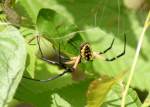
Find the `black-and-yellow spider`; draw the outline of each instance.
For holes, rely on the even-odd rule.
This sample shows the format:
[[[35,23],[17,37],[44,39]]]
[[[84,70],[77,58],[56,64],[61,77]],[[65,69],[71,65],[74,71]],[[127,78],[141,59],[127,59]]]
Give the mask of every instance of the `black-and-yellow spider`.
[[[80,54],[78,56],[72,57],[69,59],[65,61],[62,61],[62,56],[60,54],[60,45],[59,48],[59,61],[57,62],[50,60],[45,57],[44,56],[40,45],[39,36],[35,37],[37,38],[37,41],[39,49],[41,56],[41,60],[43,60],[50,64],[52,64],[62,67],[64,70],[65,71],[57,75],[44,80],[36,79],[34,79],[24,76],[24,78],[32,80],[37,81],[45,82],[50,81],[62,76],[67,73],[77,72],[76,71],[78,65],[82,60],[83,59],[87,61],[90,61],[96,58],[100,58],[106,61],[113,61],[120,57],[124,55],[126,50],[126,36],[124,33],[124,47],[123,52],[122,52],[116,56],[112,58],[106,58],[101,55],[104,54],[112,48],[114,42],[114,38],[112,41],[110,46],[102,52],[93,52],[91,49],[90,44],[86,42],[81,44],[80,47]],[[71,67],[69,66],[67,65],[71,65]]]

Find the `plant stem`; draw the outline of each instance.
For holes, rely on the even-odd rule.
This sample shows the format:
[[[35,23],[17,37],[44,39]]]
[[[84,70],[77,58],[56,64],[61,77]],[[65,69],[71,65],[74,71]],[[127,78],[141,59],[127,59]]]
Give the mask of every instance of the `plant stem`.
[[[148,15],[145,21],[144,27],[141,33],[139,41],[137,46],[136,51],[132,65],[129,76],[127,83],[127,84],[123,93],[121,104],[121,107],[125,107],[125,101],[129,87],[134,73],[137,62],[139,55],[143,40],[144,36],[145,33],[147,29],[150,24],[149,19],[150,21],[150,10],[148,14]]]

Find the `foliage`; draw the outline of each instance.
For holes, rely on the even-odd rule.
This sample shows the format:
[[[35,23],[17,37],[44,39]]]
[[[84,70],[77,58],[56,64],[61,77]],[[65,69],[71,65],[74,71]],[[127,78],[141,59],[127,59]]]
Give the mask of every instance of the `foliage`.
[[[6,29],[1,30],[0,37],[0,77],[0,97],[0,106],[3,107],[7,106],[10,102],[12,99],[15,92],[22,77],[23,72],[25,67],[25,63],[26,55],[25,44],[24,40],[21,35],[19,31],[15,28],[8,26],[10,27],[4,28]]]
[[[124,7],[123,2],[118,0],[109,2],[106,0],[94,0],[90,1],[80,0],[60,0],[62,1],[54,0],[16,0],[16,2],[13,1],[13,6],[5,6],[15,12],[16,16],[20,18],[18,22],[16,18],[12,19],[7,16],[14,16],[10,13],[6,12],[6,8],[3,9],[9,24],[13,25],[18,28],[10,27],[10,25],[0,26],[1,33],[0,34],[0,71],[1,75],[0,81],[0,85],[5,92],[0,91],[0,104],[5,105],[10,102],[13,96],[17,100],[31,103],[38,107],[54,107],[58,106],[67,107],[73,106],[74,107],[82,107],[86,105],[90,107],[99,107],[100,104],[103,107],[110,107],[120,105],[121,93],[128,76],[125,77],[125,74],[118,79],[118,75],[124,71],[128,72],[132,63],[139,34],[142,30],[144,20],[147,12],[143,10],[138,11],[130,11]],[[121,52],[123,48],[124,40],[123,36],[124,32],[127,36],[127,47],[125,56],[113,62],[108,62],[98,59],[92,61],[79,64],[78,69],[86,75],[85,79],[80,81],[74,81],[71,75],[67,74],[55,80],[44,83],[30,80],[24,78],[20,81],[22,74],[29,77],[39,79],[45,79],[49,77],[65,71],[57,66],[49,64],[39,59],[40,57],[39,50],[36,45],[29,45],[32,44],[37,44],[36,39],[29,43],[27,42],[38,35],[40,38],[40,45],[45,56],[49,58],[55,58],[52,60],[58,61],[58,53],[59,43],[61,47],[60,50],[63,55],[68,58],[80,54],[79,49],[81,43],[86,42],[90,43],[93,51],[103,51],[110,45],[113,38],[115,38],[115,42],[111,51],[104,56],[110,58]],[[136,72],[131,83],[132,88],[128,92],[126,104],[130,107],[138,107],[142,105],[137,94],[134,88],[138,88],[140,91],[145,90],[150,91],[149,78],[150,74],[149,69],[149,51],[150,53],[149,44],[149,37],[147,36],[144,42],[144,47],[139,58],[138,65],[136,68]],[[124,81],[123,86],[115,85],[121,81],[120,80]],[[98,106],[90,102],[94,100]],[[88,94],[89,90],[93,93]],[[23,34],[24,40],[21,38]],[[5,81],[9,81],[7,85]],[[99,78],[102,81],[98,82]],[[148,31],[146,35],[150,34]],[[27,58],[26,55],[26,50],[27,52]],[[18,86],[19,81],[20,85]]]

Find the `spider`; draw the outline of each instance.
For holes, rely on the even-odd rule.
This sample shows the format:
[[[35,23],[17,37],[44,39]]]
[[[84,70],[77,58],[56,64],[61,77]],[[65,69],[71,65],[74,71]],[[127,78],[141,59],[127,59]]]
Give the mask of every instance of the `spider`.
[[[113,61],[119,58],[125,54],[126,48],[126,36],[124,33],[124,48],[122,52],[114,57],[110,58],[106,58],[101,55],[104,54],[109,51],[112,47],[115,39],[113,39],[109,47],[103,51],[101,52],[94,52],[92,51],[89,43],[87,42],[81,44],[80,47],[80,54],[78,56],[72,57],[66,61],[61,62],[63,61],[62,60],[63,56],[60,55],[60,43],[59,46],[59,61],[57,62],[50,60],[45,57],[44,57],[40,44],[39,36],[35,37],[37,38],[37,42],[38,46],[41,56],[41,60],[45,61],[50,64],[56,65],[63,68],[64,70],[63,72],[59,74],[54,76],[47,79],[42,80],[38,79],[34,79],[24,76],[24,78],[31,80],[37,81],[46,82],[50,81],[62,76],[67,73],[69,73],[76,72],[78,64],[81,63],[81,62],[83,59],[87,61],[90,61],[96,58],[100,58],[106,61]],[[71,65],[71,67],[69,66],[67,65]]]

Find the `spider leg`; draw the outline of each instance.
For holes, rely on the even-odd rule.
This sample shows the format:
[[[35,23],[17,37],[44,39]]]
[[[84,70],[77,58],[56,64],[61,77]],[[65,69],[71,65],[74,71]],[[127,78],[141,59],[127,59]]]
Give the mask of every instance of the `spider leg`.
[[[59,60],[58,58],[60,64],[63,64],[61,63],[61,59],[60,48],[60,42],[59,45],[59,49],[58,56]]]
[[[79,55],[75,60],[75,62],[72,68],[74,72],[76,70],[78,65],[81,61],[81,56]]]
[[[110,50],[112,47],[115,39],[115,37],[112,41],[110,46],[102,52],[99,52],[99,54],[103,54]]]
[[[60,50],[60,43],[59,46],[59,62],[52,61],[46,58],[45,58],[40,45],[40,39],[38,35],[37,37],[36,37],[39,50],[41,55],[40,59],[46,61],[47,63],[56,65],[60,66],[65,69],[65,71],[57,75],[51,77],[47,79],[39,80],[41,79],[33,79],[29,77],[23,76],[23,78],[35,81],[46,82],[56,79],[62,76],[67,73],[72,72],[72,69],[68,68],[67,69],[61,61]]]
[[[62,59],[66,61],[69,61],[71,59],[67,57],[64,56],[66,55],[61,55],[61,53],[60,48],[61,50],[60,46],[60,42],[59,41],[58,54],[58,62],[63,65],[62,60]]]
[[[109,59],[109,58],[104,59],[107,61],[113,61],[120,57],[124,55],[126,50],[126,35],[124,33],[124,48],[123,52],[114,57]]]
[[[42,58],[43,57],[44,57],[40,44],[40,39],[37,35],[37,41],[38,47]]]
[[[47,63],[56,65],[60,66],[60,63],[58,62],[53,61],[48,59],[44,57],[40,44],[40,39],[38,35],[37,38],[37,42],[39,50],[41,55],[40,59],[46,61]]]
[[[35,36],[31,38],[28,42],[28,44],[32,44],[30,43],[38,36]]]
[[[57,75],[51,77],[47,79],[39,80],[41,79],[34,79],[24,76],[22,76],[26,79],[33,80],[33,81],[46,82],[56,79],[62,76],[67,73],[71,72],[71,69],[66,69],[65,71]]]
[[[32,37],[27,43],[30,45],[37,45],[32,43],[30,43],[34,40],[38,38],[36,37],[41,37],[37,35],[37,36]]]
[[[79,56],[78,56],[73,67],[71,68],[66,68],[65,71],[59,74],[54,76],[47,79],[39,80],[41,79],[34,79],[24,76],[23,77],[30,80],[42,82],[47,82],[58,78],[62,76],[67,73],[69,73],[75,71],[77,66],[80,62],[81,57]]]
[[[45,61],[46,62],[50,64],[52,64],[60,66],[60,63],[58,62],[53,61],[48,59],[44,57],[40,44],[40,37],[43,37],[41,36],[35,36],[31,38],[28,42],[30,45],[34,45],[36,44],[31,44],[31,43],[34,39],[38,39],[37,40],[38,47],[41,55],[41,58],[40,59]],[[60,61],[60,57],[59,55],[59,59]]]
[[[61,55],[61,52],[60,52],[60,43],[59,43],[58,62],[61,67],[66,68],[65,64],[64,63],[62,63],[62,58],[63,60],[70,60],[70,59],[68,59]],[[64,62],[64,61],[63,61]]]

